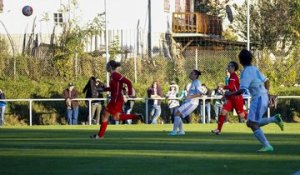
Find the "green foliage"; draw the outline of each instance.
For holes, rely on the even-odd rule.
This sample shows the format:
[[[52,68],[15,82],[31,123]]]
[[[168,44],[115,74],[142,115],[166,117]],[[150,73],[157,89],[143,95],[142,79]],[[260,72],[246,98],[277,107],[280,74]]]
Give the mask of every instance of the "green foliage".
[[[135,78],[134,71],[135,67],[133,58],[122,59],[122,65],[119,71],[133,82],[138,97],[146,97],[146,90],[155,80],[159,80],[165,95],[169,87],[169,82],[175,80],[179,85],[181,91],[189,81],[188,76],[190,71],[196,67],[195,62],[198,61],[198,67],[202,72],[200,79],[202,83],[207,84],[210,89],[214,89],[219,82],[224,82],[225,72],[224,70],[229,61],[233,60],[237,61],[237,57],[238,51],[200,51],[197,56],[192,52],[187,52],[184,59],[178,58],[171,61],[160,56],[153,57],[153,61],[144,60],[139,57],[136,58],[137,82],[134,82]],[[78,59],[78,66],[77,79],[74,78],[74,73],[70,74],[71,77],[66,76],[68,69],[74,70],[73,63],[68,63],[73,66],[66,65],[66,61],[61,55],[61,59],[54,60],[57,63],[61,63],[60,74],[53,70],[53,75],[43,72],[41,61],[33,57],[21,56],[17,56],[18,70],[18,80],[14,81],[12,77],[0,81],[1,87],[5,92],[7,98],[61,98],[63,89],[66,88],[67,82],[71,81],[75,83],[75,87],[81,92],[89,77],[93,75],[105,82],[106,82],[106,72],[105,68],[106,62],[105,58],[101,57],[94,57],[89,54],[82,54]],[[297,61],[298,52],[291,52],[290,57],[274,60],[272,60],[268,51],[259,52],[258,66],[262,71],[271,81],[271,93],[281,95],[295,95],[300,94],[293,88],[288,88],[297,82],[299,75],[299,65]],[[62,103],[56,102],[48,103],[34,103],[33,106],[35,123],[61,123],[65,115],[65,111]],[[14,116],[23,116],[28,120],[28,104],[22,105],[11,103],[8,108],[12,111],[19,111]],[[135,110],[144,113],[145,107],[143,101],[140,101]],[[52,113],[57,117],[55,122]],[[281,84],[286,87],[280,89]],[[84,97],[84,94],[80,94],[79,97]],[[43,114],[46,111],[52,114]],[[293,108],[286,105],[287,109]],[[167,107],[164,112],[166,113]]]
[[[275,1],[263,0],[251,4],[250,11],[251,19],[250,36],[251,42],[257,44],[261,50],[266,48],[271,50],[277,54],[287,54],[291,50],[299,43],[300,35],[299,36],[300,27],[299,23],[300,21],[300,17],[299,8],[300,4],[299,0]],[[237,31],[238,29],[240,36],[245,40],[247,35],[246,24],[246,0],[242,7],[237,7],[236,12],[234,26]]]
[[[225,40],[234,41],[238,41],[238,37],[231,27],[229,28],[227,28],[224,32],[223,30],[222,36],[223,36]]]
[[[27,125],[27,122],[23,119],[22,119],[19,117],[14,115],[10,115],[6,114],[5,117],[5,126],[23,126]]]
[[[98,14],[92,21],[87,24],[86,28],[81,28],[78,24],[78,22],[76,18],[69,20],[64,24],[63,28],[63,32],[59,38],[58,47],[54,47],[54,63],[53,67],[55,71],[57,76],[63,77],[66,79],[73,79],[77,74],[75,66],[78,64],[78,59],[84,57],[88,56],[84,52],[84,42],[87,36],[92,36],[101,32],[103,27],[103,17],[102,19],[103,14]],[[71,6],[65,6],[61,9],[63,13],[70,12],[73,10],[78,8],[78,4],[77,0],[72,0]]]
[[[300,62],[299,57],[298,47],[297,47],[286,57],[276,57],[276,59],[272,58],[270,52],[269,52],[265,50],[261,52],[260,51],[260,56],[258,59],[257,64],[258,66],[265,75],[271,80],[272,84],[272,86],[292,86],[298,83],[299,79]]]
[[[8,69],[6,69],[8,65],[9,61],[10,63],[11,56],[9,54],[8,44],[5,39],[6,38],[0,37],[0,75],[1,77],[5,74],[3,73],[7,73]]]
[[[115,37],[111,44],[109,45],[111,46],[109,51],[110,57],[110,59],[115,59],[115,56],[119,53],[121,52],[119,37],[117,36],[115,36]]]

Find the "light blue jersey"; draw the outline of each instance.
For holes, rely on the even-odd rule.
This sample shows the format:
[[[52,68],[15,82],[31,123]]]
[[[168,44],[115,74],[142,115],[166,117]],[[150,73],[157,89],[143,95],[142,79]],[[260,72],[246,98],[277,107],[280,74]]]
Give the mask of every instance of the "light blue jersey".
[[[240,89],[248,89],[252,98],[253,99],[254,99],[263,95],[267,94],[267,91],[264,85],[265,80],[266,82],[266,77],[259,71],[257,67],[253,66],[245,66],[243,70],[240,77]]]
[[[197,94],[202,94],[201,91],[201,84],[200,80],[197,79],[193,81],[192,82],[191,84],[188,92],[188,96],[191,96]],[[191,99],[187,99],[187,101],[191,101],[192,103],[197,104],[199,103],[199,99],[195,98]]]

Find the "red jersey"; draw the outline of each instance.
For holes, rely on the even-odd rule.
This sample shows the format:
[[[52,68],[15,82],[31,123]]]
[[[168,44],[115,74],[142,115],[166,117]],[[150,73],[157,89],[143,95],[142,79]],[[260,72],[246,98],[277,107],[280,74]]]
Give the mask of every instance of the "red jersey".
[[[223,109],[227,111],[231,111],[234,107],[236,111],[239,114],[244,112],[243,105],[244,105],[244,101],[242,95],[235,95],[237,96],[232,96],[226,97],[226,102],[223,106]],[[229,82],[228,85],[224,86],[224,89],[226,89],[230,91],[230,92],[234,92],[239,90],[240,88],[239,78],[235,72],[234,72],[230,74]]]
[[[128,88],[128,94],[129,96],[132,95],[132,85],[131,81],[124,77],[124,76],[117,72],[112,72],[111,76],[110,77],[110,84],[109,82],[110,87],[105,90],[107,90],[111,92],[111,100],[115,100],[113,101],[120,100],[122,99],[123,102],[123,93],[122,94],[123,89],[123,85],[126,84]]]
[[[226,89],[230,91],[230,92],[234,92],[240,89],[240,86],[239,79],[236,73],[234,72],[230,74],[229,81],[228,85],[224,86],[224,89]]]

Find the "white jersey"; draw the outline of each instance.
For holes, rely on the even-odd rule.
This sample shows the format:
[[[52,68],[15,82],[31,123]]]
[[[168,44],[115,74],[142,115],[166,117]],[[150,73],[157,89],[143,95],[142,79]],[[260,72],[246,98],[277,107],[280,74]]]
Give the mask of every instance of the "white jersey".
[[[240,89],[248,89],[252,98],[253,99],[254,99],[263,95],[267,94],[267,91],[264,85],[265,80],[266,82],[266,77],[259,71],[257,67],[250,65],[252,66],[247,66],[243,68],[245,69],[241,72],[240,81]]]
[[[192,82],[188,91],[188,94],[186,95],[190,96],[198,94],[200,95],[201,93],[202,95],[201,90],[201,82],[197,79],[193,81]],[[199,99],[195,98],[191,99],[186,99],[186,102],[190,102],[194,104],[199,104]]]

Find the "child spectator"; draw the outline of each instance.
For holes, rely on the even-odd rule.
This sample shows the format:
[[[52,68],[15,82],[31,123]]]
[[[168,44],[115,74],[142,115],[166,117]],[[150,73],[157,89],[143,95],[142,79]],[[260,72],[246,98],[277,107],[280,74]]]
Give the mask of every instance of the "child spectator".
[[[178,86],[174,85],[176,84],[171,84],[169,90],[166,95],[166,96],[169,100],[168,101],[168,106],[170,111],[171,121],[169,117],[167,118],[167,122],[170,121],[173,123],[174,123],[174,115],[176,111],[179,106],[180,105],[178,100],[174,99],[177,98]]]

